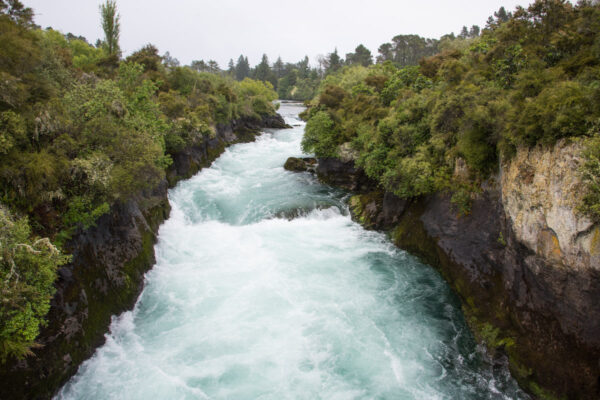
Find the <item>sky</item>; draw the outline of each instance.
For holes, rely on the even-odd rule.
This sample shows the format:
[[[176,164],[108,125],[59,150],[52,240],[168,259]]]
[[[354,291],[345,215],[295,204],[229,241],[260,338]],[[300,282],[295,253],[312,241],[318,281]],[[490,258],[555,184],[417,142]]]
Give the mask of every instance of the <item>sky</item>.
[[[341,56],[354,50],[358,44],[363,44],[376,56],[378,46],[399,34],[417,34],[424,37],[437,38],[452,31],[458,34],[462,26],[478,25],[483,28],[488,17],[503,5],[510,12],[518,5],[526,6],[531,1],[497,0],[422,0],[418,1],[394,0],[312,0],[290,1],[278,0],[116,0],[121,20],[120,46],[125,56],[149,43],[156,45],[161,54],[168,52],[183,64],[189,64],[193,60],[215,60],[225,69],[230,58],[237,60],[240,54],[247,55],[252,66],[259,63],[264,52],[273,63],[279,55],[286,62],[297,62],[307,55],[314,66],[318,55],[325,55],[337,48]],[[102,0],[21,0],[23,4],[34,9],[36,23],[44,28],[49,26],[65,33],[69,32],[86,37],[91,44],[103,36],[100,24],[99,4]]]

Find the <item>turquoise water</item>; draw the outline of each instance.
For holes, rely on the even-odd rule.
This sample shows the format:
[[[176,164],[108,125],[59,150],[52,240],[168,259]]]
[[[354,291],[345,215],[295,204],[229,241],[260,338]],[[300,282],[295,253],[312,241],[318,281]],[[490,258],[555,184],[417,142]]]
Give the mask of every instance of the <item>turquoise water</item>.
[[[281,168],[288,156],[301,156],[300,143],[305,125],[297,117],[300,106],[285,103],[279,111],[294,128],[265,132],[256,142],[232,146],[210,167],[169,191],[172,214],[160,229],[154,268],[146,274],[145,288],[134,309],[114,318],[106,342],[57,395],[61,399],[526,399],[504,367],[489,362],[468,332],[458,302],[435,270],[393,246],[383,234],[366,231],[350,219],[344,201],[347,193],[319,184],[312,175],[290,173]]]

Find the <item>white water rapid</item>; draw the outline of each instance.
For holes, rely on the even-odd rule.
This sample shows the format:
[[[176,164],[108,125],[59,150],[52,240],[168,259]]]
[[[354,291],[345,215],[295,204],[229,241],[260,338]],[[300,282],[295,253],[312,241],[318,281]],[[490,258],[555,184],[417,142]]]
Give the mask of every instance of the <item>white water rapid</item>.
[[[284,103],[279,111],[294,128],[263,133],[254,143],[232,145],[213,165],[170,190],[171,216],[160,228],[156,250],[157,264],[146,274],[145,288],[133,310],[114,318],[105,342],[58,394],[57,399],[457,399],[526,399],[504,366],[490,363],[478,348],[464,321],[459,304],[437,272],[408,254],[394,247],[383,234],[366,231],[349,218],[344,201],[346,193],[320,184],[310,173],[290,173],[281,168],[288,156],[301,156],[300,142],[305,124],[298,119],[301,106]]]

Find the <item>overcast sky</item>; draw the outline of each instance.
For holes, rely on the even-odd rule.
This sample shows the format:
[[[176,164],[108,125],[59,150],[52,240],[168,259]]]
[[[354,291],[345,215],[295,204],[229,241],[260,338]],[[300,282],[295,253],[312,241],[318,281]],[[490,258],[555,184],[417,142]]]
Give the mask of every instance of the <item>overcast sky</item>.
[[[265,52],[272,63],[279,55],[286,62],[295,62],[308,55],[313,64],[317,55],[330,53],[336,46],[342,56],[362,43],[376,55],[380,44],[388,41],[397,34],[418,34],[425,37],[438,38],[444,34],[452,32],[458,33],[463,25],[477,25],[484,27],[487,17],[503,5],[509,12],[519,5],[526,6],[530,1],[498,0],[424,0],[418,1],[396,0],[304,0],[298,1],[268,0],[116,0],[121,19],[121,47],[125,56],[148,43],[156,45],[162,54],[167,51],[184,64],[201,59],[214,59],[225,69],[230,58],[236,59],[241,54],[248,56],[251,65],[257,64]],[[21,0],[24,4],[34,9],[36,23],[44,28],[50,26],[65,33],[69,32],[84,36],[92,43],[103,37],[98,7],[100,0]]]

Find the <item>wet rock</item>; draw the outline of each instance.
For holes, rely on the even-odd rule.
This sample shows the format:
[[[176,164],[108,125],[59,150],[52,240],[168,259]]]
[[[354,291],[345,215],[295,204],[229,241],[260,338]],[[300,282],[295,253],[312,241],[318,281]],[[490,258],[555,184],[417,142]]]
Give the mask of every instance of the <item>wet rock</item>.
[[[332,207],[332,205],[317,205],[313,207],[300,207],[283,210],[278,211],[275,215],[275,218],[286,219],[290,221],[294,219],[304,217],[306,216],[315,210],[321,210],[328,209]]]
[[[273,115],[262,116],[262,126],[267,128],[280,129],[286,129],[291,128],[291,126],[285,123],[285,121],[281,115],[277,114]]]
[[[316,172],[320,180],[331,185],[339,187],[356,192],[368,192],[376,189],[377,185],[368,178],[362,169],[356,168],[353,161],[343,161],[336,158],[319,158],[317,165]]]
[[[302,172],[306,171],[311,172],[315,172],[317,162],[315,158],[305,158],[289,157],[286,161],[284,165],[284,169],[295,172]]]
[[[402,199],[391,193],[378,191],[355,195],[350,198],[349,203],[350,213],[353,220],[360,223],[367,229],[388,230],[397,225],[401,216],[409,202],[407,199]]]

